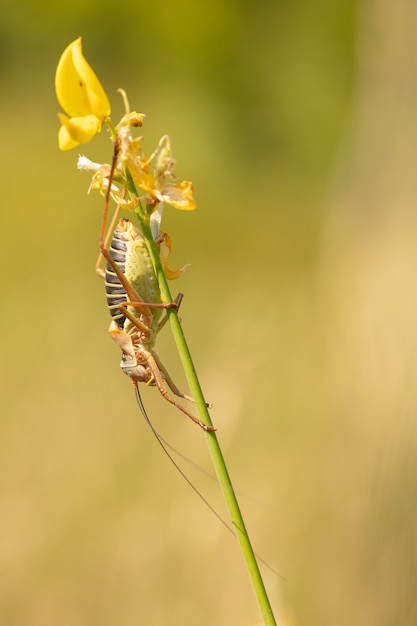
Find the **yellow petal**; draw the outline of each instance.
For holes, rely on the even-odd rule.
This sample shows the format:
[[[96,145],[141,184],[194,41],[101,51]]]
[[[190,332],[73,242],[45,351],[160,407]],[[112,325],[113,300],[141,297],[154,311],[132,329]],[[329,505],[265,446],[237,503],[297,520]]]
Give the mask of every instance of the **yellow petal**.
[[[58,139],[59,143],[59,148],[62,150],[67,150],[77,146],[79,144],[89,142],[101,129],[101,122],[95,115],[88,115],[81,117],[77,117],[69,118],[62,114],[57,114],[60,120],[62,125],[59,131]]]
[[[74,148],[80,144],[72,138],[68,131],[66,126],[62,125],[59,130],[58,135],[58,145],[60,150],[65,151]]]
[[[66,113],[71,117],[80,117],[93,114],[102,121],[110,114],[110,104],[106,94],[99,80],[82,53],[81,37],[69,45],[64,51],[58,63],[55,78],[55,88],[58,101]]]

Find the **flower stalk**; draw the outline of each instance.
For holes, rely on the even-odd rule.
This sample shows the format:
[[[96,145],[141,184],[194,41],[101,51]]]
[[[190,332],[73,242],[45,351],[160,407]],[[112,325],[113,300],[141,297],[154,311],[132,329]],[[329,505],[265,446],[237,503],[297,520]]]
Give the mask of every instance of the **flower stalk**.
[[[216,432],[205,432],[207,444],[219,484],[229,512],[231,522],[238,540],[250,579],[266,626],[276,626],[276,622],[257,561],[244,521],[221,449]],[[212,423],[202,390],[176,309],[168,309],[169,321],[178,352],[186,377],[189,386],[201,419],[206,424],[212,427]],[[147,236],[145,225],[144,231],[153,261],[157,269],[159,285],[165,303],[173,300],[163,271],[160,265],[157,251],[154,248],[153,240]]]
[[[142,304],[150,301],[139,294],[136,309],[125,301],[124,317],[130,333],[134,332],[136,338],[148,337],[135,344],[126,330],[116,324],[110,332],[122,349],[122,366],[136,385],[138,380],[155,384],[159,369],[155,368],[151,339],[157,332],[160,307],[173,302],[167,280],[179,278],[187,267],[172,271],[168,266],[168,259],[172,246],[171,237],[160,228],[164,206],[169,205],[180,210],[194,210],[196,206],[193,196],[193,187],[190,181],[178,181],[174,173],[175,162],[172,156],[170,141],[167,136],[162,137],[157,147],[149,157],[143,151],[140,138],[134,136],[133,130],[141,126],[145,115],[131,111],[126,94],[121,91],[127,112],[115,127],[110,120],[110,103],[100,82],[82,54],[81,37],[66,48],[58,64],[55,80],[57,98],[66,114],[59,114],[61,125],[58,138],[60,150],[67,150],[89,141],[102,129],[103,124],[107,123],[115,148],[112,165],[95,163],[81,156],[77,166],[93,174],[90,189],[96,189],[108,199],[112,198],[119,208],[136,212],[140,227],[140,238],[144,238],[153,270],[146,269],[149,285],[155,278],[159,289],[157,298],[148,305]],[[200,418],[199,423],[204,426],[207,443],[215,470],[257,599],[266,626],[275,626],[275,621],[270,603],[222,453],[176,309],[172,307],[166,311],[181,362]],[[125,290],[126,300],[137,292],[133,286],[128,294],[127,277],[114,267]],[[137,355],[134,346],[147,347],[141,354],[147,354],[148,361],[137,359],[132,365],[132,358]],[[107,250],[102,251],[108,261],[112,262]]]

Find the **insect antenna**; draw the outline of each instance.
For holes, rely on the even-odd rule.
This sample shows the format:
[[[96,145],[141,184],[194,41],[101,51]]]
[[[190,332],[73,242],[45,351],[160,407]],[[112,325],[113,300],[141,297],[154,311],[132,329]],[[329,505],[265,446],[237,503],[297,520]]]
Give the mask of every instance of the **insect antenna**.
[[[176,469],[192,489],[211,511],[225,527],[230,532],[234,534],[233,530],[226,522],[195,486],[178,464],[168,450],[168,447],[176,452],[178,452],[168,443],[162,437],[156,430],[147,414],[140,395],[139,389],[137,384],[134,385],[137,402],[144,418],[165,454]]]
[[[228,525],[226,521],[221,516],[196,487],[175,460],[168,450],[168,447],[182,458],[190,462],[192,466],[197,467],[201,472],[201,468],[199,467],[178,451],[165,440],[158,432],[153,425],[147,413],[142,400],[139,389],[138,384],[134,384],[136,399],[139,407],[144,418],[160,446],[167,457],[182,477],[196,494],[222,524],[233,536],[236,539],[235,533],[232,527]],[[255,553],[256,559],[282,580],[286,580],[283,576],[261,557]],[[204,474],[210,475],[203,470],[202,470]]]

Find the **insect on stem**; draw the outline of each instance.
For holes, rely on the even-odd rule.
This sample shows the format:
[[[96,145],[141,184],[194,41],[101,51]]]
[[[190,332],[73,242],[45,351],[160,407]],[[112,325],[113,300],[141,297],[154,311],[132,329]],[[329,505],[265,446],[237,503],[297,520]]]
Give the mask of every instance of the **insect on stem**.
[[[112,181],[116,170],[120,146],[116,139],[107,189],[99,240],[100,256],[96,267],[97,273],[105,279],[108,308],[112,319],[109,330],[109,334],[122,350],[121,368],[131,379],[136,389],[139,382],[143,382],[150,386],[156,386],[162,397],[206,431],[214,431],[215,427],[207,425],[170,396],[167,387],[178,397],[194,402],[193,398],[181,392],[175,384],[159,357],[153,349],[158,333],[166,323],[167,313],[161,318],[163,311],[172,308],[178,309],[183,297],[181,293],[174,302],[162,303],[158,282],[143,232],[128,219],[122,218],[116,223],[120,209],[118,205],[106,234],[106,228]],[[105,270],[100,268],[100,262],[103,257],[106,262]]]

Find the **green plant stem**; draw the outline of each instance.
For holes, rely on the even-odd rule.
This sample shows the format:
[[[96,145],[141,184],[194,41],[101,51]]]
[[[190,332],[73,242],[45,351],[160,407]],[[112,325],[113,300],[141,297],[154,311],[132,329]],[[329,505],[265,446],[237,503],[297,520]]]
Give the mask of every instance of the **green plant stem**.
[[[209,450],[219,483],[229,511],[230,516],[256,596],[266,626],[277,626],[259,568],[245,525],[217,437],[215,432],[205,432]],[[176,309],[167,309],[172,332],[191,392],[201,419],[207,425],[212,426],[211,420],[204,397]],[[163,302],[168,303],[173,301],[164,272],[160,262],[159,254],[154,243],[148,222],[141,222],[143,231],[156,272]]]

